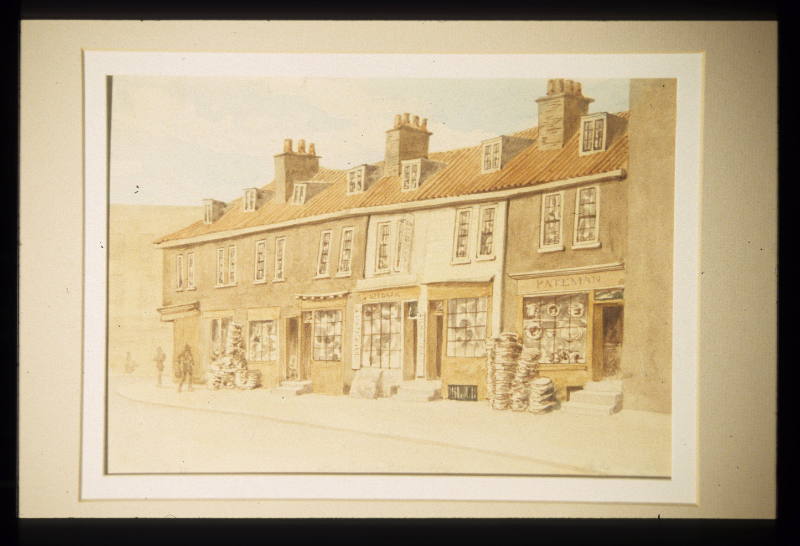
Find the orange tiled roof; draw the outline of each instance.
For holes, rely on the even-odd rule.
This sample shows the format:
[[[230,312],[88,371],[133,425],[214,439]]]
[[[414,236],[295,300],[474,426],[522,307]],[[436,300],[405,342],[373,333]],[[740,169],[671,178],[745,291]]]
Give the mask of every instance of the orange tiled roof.
[[[538,149],[538,141],[519,152],[500,171],[481,174],[481,145],[429,154],[429,159],[447,164],[424,181],[417,190],[401,192],[400,176],[383,176],[362,193],[346,195],[346,171],[321,167],[318,173],[309,180],[331,182],[329,186],[313,197],[304,205],[284,204],[267,201],[256,212],[242,212],[239,198],[232,201],[222,216],[212,224],[206,224],[201,220],[159,239],[156,243],[245,228],[271,224],[345,210],[438,198],[459,196],[534,185],[554,181],[606,172],[626,167],[628,155],[628,142],[627,133],[617,136],[606,151],[584,156],[578,156],[579,135],[577,131],[561,149],[544,151]],[[539,129],[535,127],[515,133],[511,136],[535,139]],[[273,181],[260,189],[270,191]],[[626,119],[630,116],[625,112],[616,115]]]

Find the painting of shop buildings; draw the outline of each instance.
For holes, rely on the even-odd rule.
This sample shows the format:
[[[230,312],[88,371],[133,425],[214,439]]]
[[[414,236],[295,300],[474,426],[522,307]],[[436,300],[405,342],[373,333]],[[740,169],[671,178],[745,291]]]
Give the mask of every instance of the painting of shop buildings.
[[[313,109],[299,120],[284,114],[270,123],[272,141],[258,142],[255,174],[237,183],[240,160],[206,174],[207,183],[170,188],[166,172],[161,186],[140,178],[135,187],[157,200],[178,193],[187,205],[135,206],[135,197],[114,205],[115,171],[125,192],[123,172],[148,161],[141,157],[114,170],[114,159],[125,155],[125,119],[112,129],[112,175],[109,356],[112,370],[155,378],[159,364],[155,344],[164,352],[162,389],[174,392],[183,378],[182,400],[205,393],[297,400],[324,397],[344,403],[397,403],[397,412],[453,407],[500,416],[523,416],[532,422],[559,414],[581,419],[614,420],[624,410],[671,413],[672,236],[676,81],[672,80],[575,80],[558,77],[525,81],[527,91],[504,102],[494,102],[486,115],[508,127],[484,129],[479,100],[483,87],[459,95],[458,81],[439,97],[446,105],[411,99],[429,109],[421,112],[360,113],[352,120],[316,121]],[[433,115],[455,116],[475,117],[475,131],[437,122]],[[386,104],[402,104],[402,91],[413,97],[414,85],[396,86]],[[189,83],[170,96],[177,103],[194,100]],[[243,127],[251,127],[267,117],[241,110]],[[124,80],[115,89],[115,108],[125,107]],[[194,105],[190,114],[212,119],[219,112]],[[230,109],[250,107],[232,96]],[[349,137],[374,135],[368,144]],[[236,138],[237,123],[231,123],[228,138]],[[297,99],[289,90],[280,100]]]

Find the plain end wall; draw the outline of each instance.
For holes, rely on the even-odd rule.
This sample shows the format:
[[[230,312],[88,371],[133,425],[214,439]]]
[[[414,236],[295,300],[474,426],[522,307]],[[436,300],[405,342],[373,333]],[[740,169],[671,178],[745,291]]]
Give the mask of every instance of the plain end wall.
[[[676,107],[676,79],[633,79],[630,88],[628,215],[629,229],[627,242],[623,358],[624,408],[671,413],[672,325],[672,277]]]

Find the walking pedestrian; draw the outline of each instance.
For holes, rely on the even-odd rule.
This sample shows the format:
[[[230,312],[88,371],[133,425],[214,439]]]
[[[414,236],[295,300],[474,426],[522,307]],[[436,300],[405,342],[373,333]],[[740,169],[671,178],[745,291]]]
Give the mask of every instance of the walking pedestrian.
[[[156,352],[154,359],[156,365],[157,373],[157,386],[162,386],[162,376],[164,368],[164,363],[166,356],[160,346],[158,346]]]
[[[178,386],[178,392],[180,392],[185,381],[188,385],[188,392],[193,390],[192,380],[193,366],[193,359],[190,347],[187,343],[184,349],[178,358],[178,362],[180,374],[180,380]]]

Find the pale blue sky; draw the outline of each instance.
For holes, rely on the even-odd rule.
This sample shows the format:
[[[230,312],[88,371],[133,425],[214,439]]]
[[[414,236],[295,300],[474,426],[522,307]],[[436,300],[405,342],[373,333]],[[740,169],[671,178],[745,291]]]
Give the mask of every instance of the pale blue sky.
[[[537,125],[537,106],[535,99],[545,94],[546,79],[381,79],[140,77],[115,77],[113,86],[110,199],[112,203],[162,205],[198,205],[207,196],[226,201],[240,196],[242,188],[267,184],[273,177],[273,155],[281,151],[283,138],[313,142],[324,166],[340,169],[383,159],[385,131],[391,128],[395,114],[406,112],[429,119],[430,152],[475,145],[484,139]],[[589,112],[628,110],[628,80],[581,80],[584,95],[595,99]]]

